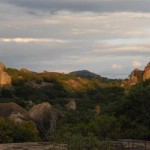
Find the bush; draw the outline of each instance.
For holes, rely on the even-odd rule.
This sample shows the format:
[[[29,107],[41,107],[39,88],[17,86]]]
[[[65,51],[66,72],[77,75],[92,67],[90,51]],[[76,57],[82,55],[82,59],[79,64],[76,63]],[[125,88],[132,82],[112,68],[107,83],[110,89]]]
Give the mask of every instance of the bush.
[[[31,122],[25,122],[20,125],[17,125],[12,121],[8,119],[6,120],[2,118],[0,118],[0,143],[21,142],[38,141],[39,139],[38,132],[35,125]]]
[[[105,115],[101,116],[97,116],[93,119],[94,120],[90,122],[87,127],[87,131],[93,133],[100,139],[102,140],[111,139],[117,139],[120,135],[120,124],[117,118],[116,118],[112,116],[108,116]]]
[[[94,150],[111,150],[110,143],[107,141],[101,141],[92,133],[88,133],[87,136],[83,136],[80,134],[72,134],[69,132],[64,132],[66,133],[62,133],[54,134],[49,137],[49,141],[54,142],[52,141],[59,143],[63,143],[67,144],[68,150],[81,150],[85,149]]]

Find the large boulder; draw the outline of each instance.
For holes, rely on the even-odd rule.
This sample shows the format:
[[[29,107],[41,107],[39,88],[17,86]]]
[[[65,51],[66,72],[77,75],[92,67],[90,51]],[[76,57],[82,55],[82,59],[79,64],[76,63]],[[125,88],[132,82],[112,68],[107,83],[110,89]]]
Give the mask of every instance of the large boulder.
[[[27,111],[23,109],[23,108],[15,103],[11,102],[7,103],[0,103],[0,117],[7,119],[11,119],[12,120],[16,122],[14,123],[20,124],[25,121],[30,121],[31,119],[31,118]]]
[[[43,102],[45,103],[38,104],[34,106],[30,109],[29,113],[32,119],[36,124],[37,127],[41,134],[42,135],[46,135],[47,132],[54,132],[56,130],[58,123],[58,122],[60,119],[61,115],[60,111],[59,111],[47,102]]]

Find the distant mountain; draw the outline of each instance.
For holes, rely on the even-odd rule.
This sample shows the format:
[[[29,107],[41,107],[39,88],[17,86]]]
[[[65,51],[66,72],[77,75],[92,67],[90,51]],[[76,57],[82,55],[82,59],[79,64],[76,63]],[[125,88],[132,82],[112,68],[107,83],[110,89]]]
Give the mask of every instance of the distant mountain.
[[[75,75],[76,76],[85,78],[90,79],[100,79],[101,77],[101,76],[87,70],[79,70],[81,71],[76,71],[68,73],[71,75]]]
[[[91,80],[97,79],[103,81],[104,82],[115,81],[113,79],[109,79],[105,77],[103,77],[99,75],[94,73],[87,70],[82,70],[78,71],[71,72],[68,74],[73,75],[79,77],[85,78]]]

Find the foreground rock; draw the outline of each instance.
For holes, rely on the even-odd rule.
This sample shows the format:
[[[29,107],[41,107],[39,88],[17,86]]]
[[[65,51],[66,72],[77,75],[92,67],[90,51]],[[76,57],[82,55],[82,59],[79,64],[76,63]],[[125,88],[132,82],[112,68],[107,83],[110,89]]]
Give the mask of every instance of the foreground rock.
[[[58,123],[59,119],[60,121],[61,115],[60,111],[56,109],[51,105],[47,102],[45,102],[34,106],[30,109],[29,113],[32,119],[36,124],[38,129],[42,135],[45,135],[48,131],[53,132],[56,130]]]
[[[0,86],[9,85],[11,85],[11,76],[8,75],[7,72],[4,71],[5,68],[4,64],[0,63]]]
[[[0,144],[0,150],[67,150],[67,145],[63,144],[54,144],[46,142],[42,143],[43,142],[38,143],[34,143],[30,142],[32,143],[15,143],[7,144],[9,143],[5,144]]]
[[[15,103],[12,102],[8,103],[0,103],[0,117],[13,120],[14,121],[16,122],[14,123],[20,124],[25,121],[30,121],[31,119],[30,114],[29,116],[28,112],[18,105]]]

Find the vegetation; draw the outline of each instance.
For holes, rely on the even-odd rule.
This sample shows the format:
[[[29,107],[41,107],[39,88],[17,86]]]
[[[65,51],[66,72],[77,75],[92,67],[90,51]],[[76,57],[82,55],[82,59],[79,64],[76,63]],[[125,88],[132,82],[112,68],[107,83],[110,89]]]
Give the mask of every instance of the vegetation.
[[[39,139],[38,132],[35,125],[31,122],[26,122],[20,125],[16,125],[13,121],[9,120],[5,120],[1,118],[0,119],[0,143],[18,142],[25,142],[38,141]]]
[[[104,142],[98,142],[103,141],[115,140],[120,138],[145,139],[149,140],[150,134],[150,80],[146,81],[127,89],[120,87],[120,81],[103,82],[97,79],[86,79],[69,74],[70,75],[55,73],[41,73],[41,74],[30,72],[25,72],[10,68],[5,70],[12,76],[12,87],[5,87],[1,89],[0,100],[2,102],[6,102],[13,101],[25,108],[28,109],[28,101],[33,101],[35,104],[47,101],[64,112],[64,116],[57,131],[53,133],[47,133],[46,140],[53,142],[64,143],[68,143],[69,149],[83,149],[86,145],[91,150],[96,148],[103,147],[103,150],[108,149],[109,144]],[[38,135],[36,130],[32,128],[30,123],[24,124],[20,126],[16,126],[12,121],[0,119],[0,142],[11,142],[34,141],[38,140]],[[74,99],[77,105],[77,110],[73,111],[66,111],[64,107],[72,97]],[[99,115],[96,114],[94,110],[96,105],[101,106],[101,111]]]

